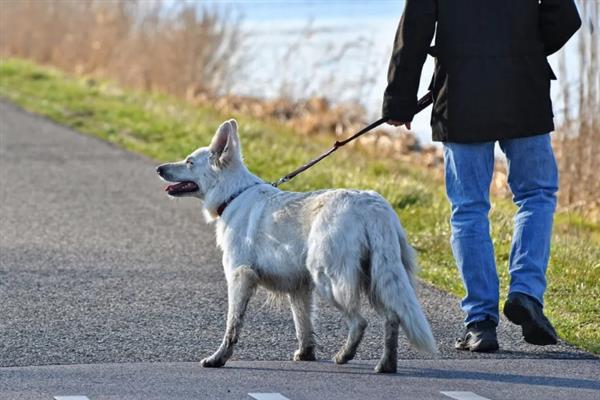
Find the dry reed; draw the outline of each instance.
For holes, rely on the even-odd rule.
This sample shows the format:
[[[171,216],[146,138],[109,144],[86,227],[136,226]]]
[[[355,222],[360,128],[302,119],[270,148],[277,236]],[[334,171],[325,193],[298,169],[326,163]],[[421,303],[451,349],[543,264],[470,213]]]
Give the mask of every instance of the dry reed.
[[[228,14],[187,2],[176,2],[169,9],[162,1],[142,0],[72,0],[50,1],[22,0],[3,0],[0,6],[0,55],[27,58],[43,64],[49,64],[70,72],[95,75],[115,79],[127,86],[147,90],[158,90],[182,96],[190,89],[225,92],[242,61],[239,50],[242,38],[238,24]]]
[[[600,28],[600,4],[595,1],[579,0],[579,6],[584,24],[577,37],[577,62],[574,67],[579,71],[569,71],[573,64],[568,64],[565,52],[560,55],[559,65],[561,77],[576,76],[576,81],[564,79],[561,84],[561,96],[557,106],[559,118],[562,122],[558,127],[554,140],[554,144],[559,165],[561,185],[559,196],[559,205],[564,210],[575,210],[594,221],[600,221],[600,179],[597,174],[600,169],[600,82],[598,29]]]

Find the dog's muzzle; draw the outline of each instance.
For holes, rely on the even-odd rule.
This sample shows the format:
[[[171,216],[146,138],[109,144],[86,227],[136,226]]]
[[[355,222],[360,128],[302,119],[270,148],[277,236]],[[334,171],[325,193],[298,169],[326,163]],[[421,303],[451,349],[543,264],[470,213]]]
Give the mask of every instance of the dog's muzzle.
[[[172,185],[168,185],[165,189],[168,195],[172,196],[176,196],[188,193],[198,192],[199,188],[196,183],[189,181],[184,181],[182,182],[176,182]],[[160,177],[167,181],[173,182],[172,181],[171,177],[166,174],[165,164],[157,167],[156,171]]]

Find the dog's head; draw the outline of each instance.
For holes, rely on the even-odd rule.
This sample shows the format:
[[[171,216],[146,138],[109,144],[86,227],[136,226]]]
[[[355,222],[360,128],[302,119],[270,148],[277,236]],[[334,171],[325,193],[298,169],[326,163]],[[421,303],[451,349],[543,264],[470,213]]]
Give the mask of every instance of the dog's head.
[[[234,172],[243,167],[239,137],[237,133],[237,122],[232,119],[221,124],[213,138],[210,146],[200,148],[181,161],[163,164],[157,167],[157,172],[162,179],[173,184],[167,186],[165,190],[171,197],[195,197],[203,199],[219,184],[223,175],[229,172]]]

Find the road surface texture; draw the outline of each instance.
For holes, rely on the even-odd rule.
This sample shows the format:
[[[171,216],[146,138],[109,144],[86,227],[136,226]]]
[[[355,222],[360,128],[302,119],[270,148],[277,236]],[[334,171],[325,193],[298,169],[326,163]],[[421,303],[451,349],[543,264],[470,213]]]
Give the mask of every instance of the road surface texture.
[[[280,392],[289,399],[369,398],[370,389],[374,398],[422,398],[450,398],[439,391],[461,391],[461,385],[490,399],[544,398],[550,392],[557,398],[599,398],[600,360],[563,342],[556,346],[538,347],[523,343],[519,329],[503,319],[499,328],[500,352],[490,355],[455,351],[452,344],[463,328],[458,299],[423,283],[418,293],[440,346],[440,355],[431,356],[413,352],[402,336],[399,348],[399,375],[382,377],[369,373],[382,349],[382,323],[371,311],[365,313],[371,323],[354,362],[342,367],[327,363],[288,363],[296,345],[290,310],[267,305],[265,293],[260,291],[250,304],[244,329],[232,360],[224,370],[201,369],[196,362],[213,352],[220,343],[225,323],[226,287],[212,228],[203,222],[199,202],[191,199],[169,200],[155,172],[156,162],[50,122],[5,102],[0,102],[0,399],[41,398],[72,394],[89,395],[91,400],[105,398],[245,398],[253,390]],[[316,327],[319,359],[329,360],[345,339],[346,328],[338,312],[321,303]]]

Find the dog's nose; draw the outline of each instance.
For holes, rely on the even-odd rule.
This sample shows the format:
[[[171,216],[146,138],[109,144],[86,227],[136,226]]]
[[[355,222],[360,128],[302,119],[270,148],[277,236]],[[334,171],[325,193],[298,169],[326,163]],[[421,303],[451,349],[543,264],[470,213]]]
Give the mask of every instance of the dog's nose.
[[[156,168],[156,172],[161,176],[162,176],[164,170],[163,166],[159,166]]]

